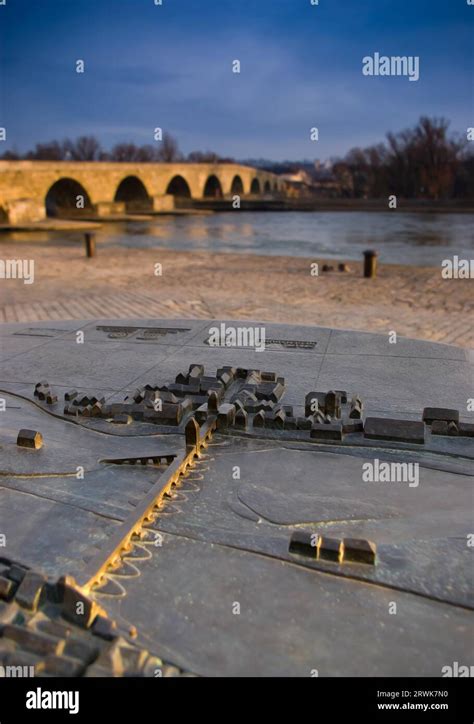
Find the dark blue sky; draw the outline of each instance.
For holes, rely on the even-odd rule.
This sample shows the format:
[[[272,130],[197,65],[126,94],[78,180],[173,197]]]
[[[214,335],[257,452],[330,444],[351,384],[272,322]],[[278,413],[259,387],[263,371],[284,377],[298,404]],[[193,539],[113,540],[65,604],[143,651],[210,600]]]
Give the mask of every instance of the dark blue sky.
[[[176,136],[183,152],[209,149],[238,158],[325,158],[343,154],[354,145],[367,145],[383,140],[386,132],[413,125],[422,114],[448,117],[452,130],[462,132],[474,125],[473,84],[474,8],[462,0],[323,0],[313,7],[309,0],[163,0],[163,6],[154,6],[154,0],[9,0],[0,10],[0,126],[7,126],[8,147],[24,151],[36,142],[94,133],[106,148],[119,141],[130,140],[140,144],[153,142],[153,129],[159,125]],[[410,83],[406,77],[363,77],[362,58],[377,51],[387,55],[416,55],[420,57],[420,81]],[[75,61],[79,58],[87,63],[84,75],[75,73]],[[319,142],[309,141],[309,128],[319,127]],[[241,75],[230,72],[233,59],[241,60]]]

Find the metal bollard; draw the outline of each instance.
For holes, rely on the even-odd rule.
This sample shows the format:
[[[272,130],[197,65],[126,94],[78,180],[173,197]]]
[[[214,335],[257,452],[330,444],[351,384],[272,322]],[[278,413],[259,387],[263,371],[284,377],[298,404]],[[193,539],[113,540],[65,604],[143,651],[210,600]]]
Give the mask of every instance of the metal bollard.
[[[373,250],[367,250],[363,252],[364,254],[364,278],[372,278],[376,276],[377,266],[377,259],[378,253]]]
[[[86,255],[89,259],[95,256],[96,244],[95,239],[95,235],[90,233],[85,233],[85,243]]]

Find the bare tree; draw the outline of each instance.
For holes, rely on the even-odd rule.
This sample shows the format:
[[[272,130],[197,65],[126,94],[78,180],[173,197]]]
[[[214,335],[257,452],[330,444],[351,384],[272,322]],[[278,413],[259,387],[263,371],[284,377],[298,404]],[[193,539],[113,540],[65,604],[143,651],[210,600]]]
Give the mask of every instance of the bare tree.
[[[430,198],[437,199],[441,197],[451,195],[462,149],[464,144],[453,137],[449,138],[447,134],[449,123],[446,119],[430,119],[422,116],[414,132],[414,149],[413,153],[419,170],[418,182],[426,195]]]
[[[352,172],[349,166],[344,162],[336,160],[332,166],[332,170],[341,190],[341,196],[351,198],[354,194],[354,180]]]
[[[444,119],[421,117],[415,128],[387,134],[387,145],[381,144],[364,149],[356,148],[351,150],[343,160],[352,173],[353,178],[354,196],[359,197],[363,196],[378,197],[391,193],[407,198],[425,198],[436,199],[453,196],[458,188],[467,188],[466,184],[460,186],[455,182],[461,170],[460,166],[462,153],[465,143],[448,134],[449,123]]]
[[[63,143],[66,151],[66,156],[72,160],[77,161],[93,161],[98,160],[102,151],[99,141],[94,136],[82,136],[75,141],[67,140]]]
[[[135,144],[131,143],[119,143],[114,146],[111,151],[109,155],[111,161],[120,162],[133,162],[137,160],[137,156],[139,149]]]
[[[109,157],[111,161],[125,162],[148,163],[160,160],[159,150],[150,145],[138,146],[132,143],[121,143],[115,145],[110,152]]]
[[[150,145],[143,145],[137,149],[136,161],[140,163],[147,163],[157,161],[159,160],[159,156],[158,149]]]
[[[3,160],[11,160],[9,161],[18,160],[22,157],[21,156],[17,151],[13,149],[14,150],[5,151],[0,157]]]
[[[169,134],[165,133],[159,147],[157,155],[157,160],[164,162],[175,162],[181,160],[181,156],[176,139]]]
[[[65,156],[65,152],[64,143],[60,143],[57,141],[53,141],[49,142],[36,144],[34,150],[26,154],[26,158],[36,160],[63,160]]]
[[[199,151],[193,151],[188,154],[187,159],[188,162],[197,163],[219,163],[221,160],[218,154],[214,152],[210,151],[203,152]]]

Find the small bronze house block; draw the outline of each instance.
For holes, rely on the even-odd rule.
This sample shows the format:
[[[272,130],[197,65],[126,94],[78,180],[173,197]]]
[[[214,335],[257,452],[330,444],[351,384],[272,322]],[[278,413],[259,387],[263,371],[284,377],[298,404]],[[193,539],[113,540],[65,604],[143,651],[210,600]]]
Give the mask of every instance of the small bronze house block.
[[[318,555],[318,559],[339,562],[342,558],[342,543],[339,539],[329,538],[324,536],[320,536],[317,547]]]
[[[343,538],[343,560],[348,561],[357,562],[374,565],[376,556],[376,544],[365,539]]]
[[[40,449],[43,445],[43,437],[41,433],[37,431],[25,429],[21,429],[18,434],[17,441],[17,445],[21,447],[29,448],[34,449]]]
[[[318,535],[307,531],[298,530],[292,533],[289,545],[289,552],[316,558]]]

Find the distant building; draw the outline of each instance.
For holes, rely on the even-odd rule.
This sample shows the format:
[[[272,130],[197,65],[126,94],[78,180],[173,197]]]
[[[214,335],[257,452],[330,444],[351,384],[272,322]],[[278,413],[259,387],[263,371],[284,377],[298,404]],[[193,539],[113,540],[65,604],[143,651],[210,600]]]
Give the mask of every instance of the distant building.
[[[280,175],[280,178],[285,182],[286,190],[288,196],[297,198],[311,196],[312,194],[311,188],[312,184],[312,179],[310,175],[307,171],[301,169],[292,173],[285,173]]]
[[[335,174],[329,163],[322,163],[318,161],[313,165],[290,172],[280,174],[280,177],[285,183],[288,196],[295,198],[319,197],[324,198],[337,198],[345,195],[344,190],[344,180]]]

